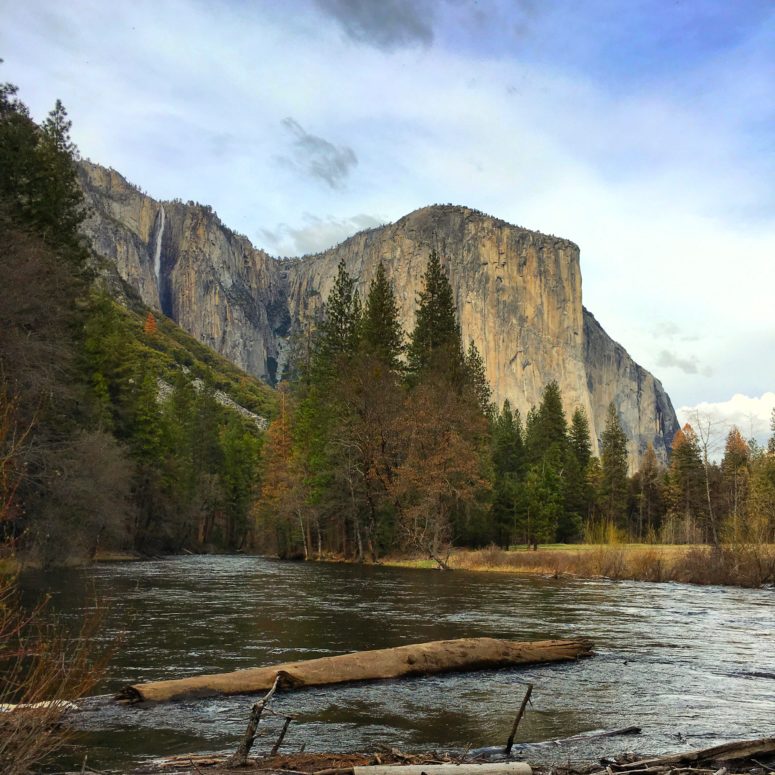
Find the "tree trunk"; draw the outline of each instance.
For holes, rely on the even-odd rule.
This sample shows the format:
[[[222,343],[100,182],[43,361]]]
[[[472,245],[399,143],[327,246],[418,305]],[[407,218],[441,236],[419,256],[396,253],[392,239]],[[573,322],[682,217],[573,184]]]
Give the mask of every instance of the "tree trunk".
[[[168,701],[194,697],[256,693],[271,688],[281,673],[279,688],[284,690],[368,680],[385,679],[459,671],[501,668],[516,665],[571,661],[591,655],[591,642],[585,639],[517,642],[485,638],[465,638],[455,640],[437,641],[348,654],[225,673],[131,685],[123,689],[118,699],[131,702],[146,701]]]

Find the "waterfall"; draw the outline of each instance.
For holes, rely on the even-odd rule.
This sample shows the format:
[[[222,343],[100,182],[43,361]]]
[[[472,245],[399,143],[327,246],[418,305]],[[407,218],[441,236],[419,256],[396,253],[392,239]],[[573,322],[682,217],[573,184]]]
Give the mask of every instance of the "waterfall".
[[[159,220],[159,226],[157,231],[153,264],[154,272],[157,282],[157,288],[161,307],[161,298],[162,294],[160,273],[161,275],[161,255],[162,241],[165,224],[165,212],[163,206],[160,206],[158,218]]]

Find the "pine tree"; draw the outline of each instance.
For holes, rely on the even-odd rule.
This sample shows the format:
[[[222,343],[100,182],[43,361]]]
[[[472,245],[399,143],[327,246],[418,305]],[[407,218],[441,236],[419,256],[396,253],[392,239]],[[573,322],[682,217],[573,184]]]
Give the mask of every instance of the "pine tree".
[[[602,471],[601,494],[601,505],[605,519],[620,528],[626,528],[628,487],[628,465],[627,438],[621,426],[619,416],[613,401],[608,408],[605,428],[602,437],[601,460]]]
[[[581,469],[585,471],[592,455],[592,448],[589,424],[585,411],[581,408],[577,408],[572,415],[571,426],[569,433],[569,439],[570,447]]]
[[[492,404],[492,390],[486,376],[484,362],[473,340],[471,340],[465,359],[466,380],[475,400],[483,414],[490,418],[495,410]]]
[[[316,350],[317,364],[327,370],[336,369],[335,361],[340,357],[351,355],[356,351],[359,339],[362,314],[361,304],[355,285],[355,281],[348,273],[343,259],[338,266],[338,271],[333,288],[325,303],[325,316],[320,326]]]
[[[361,330],[361,347],[366,353],[377,357],[395,371],[401,369],[401,356],[404,350],[404,335],[399,318],[399,311],[392,285],[387,278],[383,264],[380,260],[375,276],[370,285],[364,309]]]
[[[591,457],[591,443],[588,420],[583,409],[577,408],[573,413],[563,471],[563,477],[565,500],[565,509],[558,525],[557,541],[572,542],[580,539],[583,522],[589,515],[593,500],[592,490],[589,484],[587,475]]]
[[[556,381],[552,381],[545,386],[540,404],[533,417],[528,416],[529,424],[529,431],[526,435],[526,442],[529,459],[533,464],[543,460],[554,447],[564,452],[567,447],[568,441],[567,423],[562,405],[562,401],[559,386]]]
[[[704,474],[701,453],[696,435],[691,425],[687,423],[674,436],[671,447],[671,460],[669,472],[669,495],[671,503],[671,510],[676,517],[680,517],[683,522],[681,540],[688,542],[694,540],[696,529],[704,514],[704,497],[703,488]]]
[[[496,415],[492,424],[493,462],[494,475],[492,516],[495,542],[506,550],[515,537],[515,527],[519,521],[522,504],[522,488],[520,483],[524,473],[524,450],[520,415],[518,411],[513,413],[509,401],[505,400],[501,413]]]
[[[428,370],[443,374],[450,382],[460,388],[464,382],[465,369],[460,330],[457,321],[452,289],[446,273],[442,267],[435,249],[430,255],[423,281],[423,289],[418,296],[415,326],[411,336],[408,352],[408,366],[415,382]]]

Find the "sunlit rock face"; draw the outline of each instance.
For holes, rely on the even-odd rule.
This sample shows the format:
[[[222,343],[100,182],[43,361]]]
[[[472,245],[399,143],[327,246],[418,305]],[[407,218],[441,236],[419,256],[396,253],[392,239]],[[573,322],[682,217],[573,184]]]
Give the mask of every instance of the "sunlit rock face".
[[[410,331],[429,251],[436,249],[449,272],[465,344],[473,339],[483,356],[496,402],[507,399],[524,414],[537,402],[547,381],[558,380],[567,413],[580,406],[588,413],[596,452],[609,403],[615,402],[630,443],[631,467],[635,467],[650,441],[663,461],[677,425],[675,412],[659,381],[635,363],[621,346],[612,340],[583,306],[578,246],[569,241],[523,229],[462,206],[434,206],[415,211],[393,224],[362,232],[326,252],[293,260],[275,260],[224,226],[210,208],[190,203],[156,202],[126,182],[118,173],[86,163],[82,166],[82,181],[93,213],[85,226],[97,252],[114,262],[118,271],[148,305],[163,311],[196,337],[254,375],[275,382],[291,330],[313,322],[332,287],[340,259],[356,279],[363,299],[380,260],[393,282],[405,330]]]

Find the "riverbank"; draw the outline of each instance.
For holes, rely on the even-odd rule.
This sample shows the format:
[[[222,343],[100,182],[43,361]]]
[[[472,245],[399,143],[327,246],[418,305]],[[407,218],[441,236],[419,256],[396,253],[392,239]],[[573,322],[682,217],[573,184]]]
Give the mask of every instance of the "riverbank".
[[[775,545],[728,545],[716,548],[708,546],[621,544],[617,545],[552,545],[533,552],[526,547],[513,548],[508,551],[494,547],[477,550],[454,549],[449,558],[449,568],[485,572],[506,572],[555,577],[600,578],[654,582],[675,582],[704,585],[721,585],[757,588],[775,583]],[[438,566],[433,560],[413,557],[387,557],[383,564],[400,567],[433,568]]]
[[[283,755],[274,750],[268,755],[246,760],[241,767],[230,766],[229,757],[188,755],[165,757],[150,767],[134,770],[132,775],[152,775],[165,772],[201,774],[204,768],[220,775],[233,775],[247,768],[256,773],[306,775],[384,775],[413,771],[428,767],[428,773],[445,771],[450,765],[471,775],[481,768],[491,770],[501,767],[504,774],[511,768],[527,765],[534,775],[670,775],[732,775],[739,772],[760,775],[775,771],[775,737],[738,740],[707,748],[688,750],[648,757],[633,752],[613,753],[622,748],[610,742],[598,749],[595,761],[573,762],[569,757],[564,764],[544,760],[539,752],[542,746],[564,744],[561,740],[525,746],[516,758],[508,758],[500,748],[454,754],[436,751],[418,754],[409,754],[386,746],[372,753],[300,753]],[[607,735],[603,733],[600,737],[640,733],[636,727]]]

